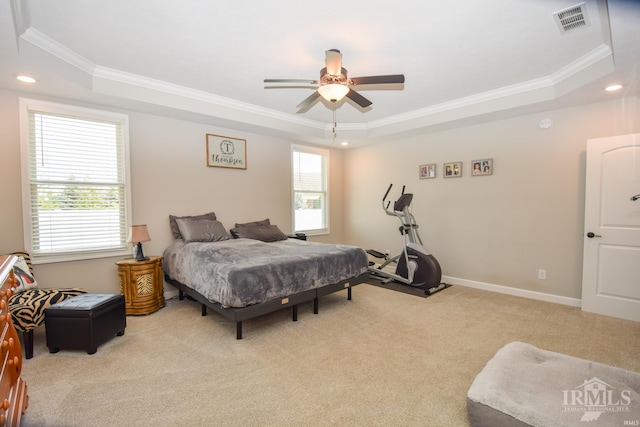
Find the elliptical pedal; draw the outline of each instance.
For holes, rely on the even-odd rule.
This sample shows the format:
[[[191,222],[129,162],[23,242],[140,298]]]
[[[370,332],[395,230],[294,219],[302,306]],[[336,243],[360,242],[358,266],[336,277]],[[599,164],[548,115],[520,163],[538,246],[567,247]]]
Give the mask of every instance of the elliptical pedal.
[[[386,259],[386,255],[378,251],[371,249],[367,249],[366,252],[376,258]]]

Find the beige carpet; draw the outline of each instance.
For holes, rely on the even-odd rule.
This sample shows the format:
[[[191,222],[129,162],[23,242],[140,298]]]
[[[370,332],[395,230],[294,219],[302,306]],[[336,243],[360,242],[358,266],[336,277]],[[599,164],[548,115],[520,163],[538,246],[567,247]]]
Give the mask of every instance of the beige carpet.
[[[94,355],[69,350],[49,355],[42,327],[35,334],[34,359],[24,361],[23,375],[31,398],[22,426],[200,426],[204,425],[247,426],[467,426],[466,393],[476,375],[503,345],[515,341],[640,372],[640,324],[587,313],[575,308],[455,286],[426,299],[363,284],[353,289],[353,301],[347,301],[345,291],[321,299],[320,315],[313,315],[310,303],[299,307],[299,322],[291,322],[288,310],[244,322],[244,340],[235,340],[235,325],[213,312],[202,318],[197,302],[168,300],[167,307],[146,317],[128,317],[127,333],[102,345]]]

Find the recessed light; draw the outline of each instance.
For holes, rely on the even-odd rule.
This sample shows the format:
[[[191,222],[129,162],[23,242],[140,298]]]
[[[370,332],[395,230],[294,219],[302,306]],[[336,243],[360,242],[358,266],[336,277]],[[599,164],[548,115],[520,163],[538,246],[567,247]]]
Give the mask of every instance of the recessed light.
[[[36,79],[26,75],[19,75],[15,77],[20,81],[24,83],[35,83],[36,81]]]
[[[620,90],[622,87],[622,85],[620,84],[613,84],[615,85],[611,85],[605,88],[605,92],[606,91],[610,92]]]
[[[341,142],[341,145],[344,146],[348,146],[349,144],[349,142],[345,141]]]

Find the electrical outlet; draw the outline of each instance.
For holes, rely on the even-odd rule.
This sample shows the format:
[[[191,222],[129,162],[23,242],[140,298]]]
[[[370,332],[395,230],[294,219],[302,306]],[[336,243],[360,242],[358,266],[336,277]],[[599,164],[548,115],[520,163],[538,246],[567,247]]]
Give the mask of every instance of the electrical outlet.
[[[542,280],[546,280],[546,270],[542,269],[539,269],[538,274],[538,279]]]

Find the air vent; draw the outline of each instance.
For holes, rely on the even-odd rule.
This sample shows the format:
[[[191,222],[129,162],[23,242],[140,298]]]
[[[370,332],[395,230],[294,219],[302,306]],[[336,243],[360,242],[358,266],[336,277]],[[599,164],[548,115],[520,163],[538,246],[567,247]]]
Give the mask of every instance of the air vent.
[[[553,15],[555,20],[559,27],[561,33],[566,33],[570,31],[589,26],[589,20],[585,3],[581,3],[576,5],[554,13]]]

